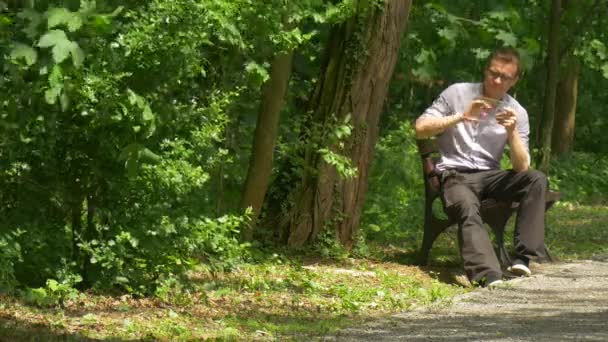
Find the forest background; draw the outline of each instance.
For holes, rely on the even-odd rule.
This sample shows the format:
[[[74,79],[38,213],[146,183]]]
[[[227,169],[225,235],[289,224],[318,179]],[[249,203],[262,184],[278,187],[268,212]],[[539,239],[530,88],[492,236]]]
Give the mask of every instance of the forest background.
[[[536,167],[548,173],[552,188],[563,192],[563,205],[603,205],[608,184],[608,122],[603,113],[608,104],[607,0],[531,1],[264,0],[149,0],[145,1],[81,0],[0,0],[0,53],[3,57],[0,79],[0,288],[3,293],[17,293],[53,303],[74,289],[145,297],[187,281],[196,269],[216,274],[276,258],[277,253],[295,257],[300,255],[368,257],[388,245],[413,253],[421,242],[424,194],[412,122],[449,83],[480,80],[486,56],[497,46],[515,46],[521,53],[524,73],[511,93],[529,110],[532,134],[531,145]]]

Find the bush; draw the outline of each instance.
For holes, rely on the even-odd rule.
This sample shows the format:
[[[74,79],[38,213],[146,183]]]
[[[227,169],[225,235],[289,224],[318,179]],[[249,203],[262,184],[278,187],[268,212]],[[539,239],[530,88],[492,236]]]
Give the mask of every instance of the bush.
[[[608,157],[603,154],[599,154],[576,152],[569,155],[551,161],[549,172],[549,178],[552,188],[556,189],[563,193],[562,201],[569,201],[584,204],[606,204],[606,198],[605,194],[608,192]]]
[[[369,239],[381,242],[402,243],[409,241],[419,241],[422,233],[424,206],[424,187],[420,167],[421,169],[420,159],[415,141],[414,130],[412,126],[408,121],[404,121],[395,129],[388,131],[377,144],[369,182],[369,189],[364,208],[361,228]]]
[[[15,264],[21,260],[21,245],[15,240],[15,235],[17,236],[21,233],[17,231],[10,234],[4,234],[0,235],[0,293],[10,292],[13,291],[17,283],[15,276]]]

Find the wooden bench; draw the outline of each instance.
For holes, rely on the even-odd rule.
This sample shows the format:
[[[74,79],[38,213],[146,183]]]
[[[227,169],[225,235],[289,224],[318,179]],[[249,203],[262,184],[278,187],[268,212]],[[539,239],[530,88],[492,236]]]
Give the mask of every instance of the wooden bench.
[[[433,244],[437,237],[449,227],[456,224],[454,221],[438,217],[433,210],[433,203],[437,200],[441,203],[440,194],[440,181],[438,175],[434,173],[436,163],[438,159],[438,150],[436,139],[426,139],[422,140],[417,140],[418,150],[421,158],[425,189],[425,201],[424,228],[423,239],[418,262],[422,265],[427,265],[429,254]],[[481,207],[481,215],[483,220],[492,230],[494,234],[495,247],[497,255],[502,266],[507,267],[511,265],[511,260],[509,254],[506,250],[504,243],[504,234],[506,225],[509,219],[516,210],[519,204],[518,202],[499,201],[490,198],[482,200]],[[549,191],[546,195],[546,211],[562,196],[559,192]],[[543,259],[550,261],[554,261],[545,245]]]

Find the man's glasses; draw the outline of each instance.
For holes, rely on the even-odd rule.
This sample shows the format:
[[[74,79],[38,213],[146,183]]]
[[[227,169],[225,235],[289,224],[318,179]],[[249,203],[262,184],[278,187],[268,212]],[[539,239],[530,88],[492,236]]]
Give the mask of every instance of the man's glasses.
[[[500,78],[503,82],[515,80],[515,76],[510,76],[491,69],[486,69],[486,74],[492,78],[490,79],[493,79]]]

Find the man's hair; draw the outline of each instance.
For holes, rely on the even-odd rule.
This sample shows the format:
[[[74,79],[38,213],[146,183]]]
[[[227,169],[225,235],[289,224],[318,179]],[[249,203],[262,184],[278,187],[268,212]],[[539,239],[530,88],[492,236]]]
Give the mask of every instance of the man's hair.
[[[516,76],[519,76],[521,74],[520,55],[517,49],[510,47],[502,47],[497,49],[487,58],[486,62],[485,69],[487,69],[492,61],[497,60],[507,63],[517,63],[517,72]]]

